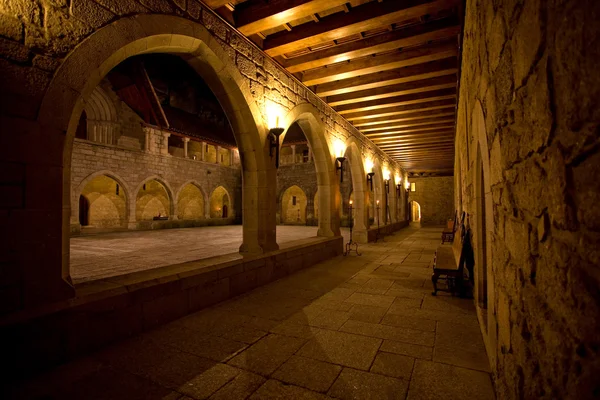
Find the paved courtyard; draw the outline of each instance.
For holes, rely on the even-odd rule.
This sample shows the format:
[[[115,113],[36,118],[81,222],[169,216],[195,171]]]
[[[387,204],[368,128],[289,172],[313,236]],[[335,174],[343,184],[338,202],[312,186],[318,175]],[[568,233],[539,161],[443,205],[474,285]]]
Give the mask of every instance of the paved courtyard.
[[[237,252],[242,242],[242,225],[230,225],[229,226],[207,227],[107,233],[70,238],[70,260],[71,276],[76,283],[160,267]],[[277,236],[279,244],[317,235],[317,226],[277,226]],[[348,235],[348,229],[342,229],[343,234]]]
[[[494,399],[487,360],[472,301],[441,294],[435,298],[431,294],[431,264],[435,248],[440,241],[440,229],[416,229],[411,227],[385,238],[385,242],[361,246],[362,256],[337,257],[213,307],[193,314],[152,331],[103,349],[87,357],[60,367],[28,382],[18,384],[3,398],[114,399],[328,399]]]

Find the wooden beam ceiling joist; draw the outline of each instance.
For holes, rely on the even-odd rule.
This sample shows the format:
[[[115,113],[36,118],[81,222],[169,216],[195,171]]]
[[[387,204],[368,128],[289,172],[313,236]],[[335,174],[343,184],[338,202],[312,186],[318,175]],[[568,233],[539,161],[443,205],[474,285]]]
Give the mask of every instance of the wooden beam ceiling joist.
[[[426,143],[430,142],[435,143],[436,140],[440,141],[444,141],[448,139],[453,140],[453,133],[448,131],[449,132],[441,132],[429,132],[401,135],[394,138],[393,137],[393,141],[389,142],[391,144],[384,144],[380,143],[379,146],[380,148],[384,149],[396,146],[402,144],[417,144]]]
[[[452,88],[456,88],[456,77],[452,75],[447,75],[434,78],[403,83],[371,89],[363,90],[328,97],[324,100],[332,107],[343,105],[398,96]]]
[[[238,5],[234,13],[234,18],[238,30],[245,35],[250,35],[272,29],[292,21],[307,17],[311,17],[315,21],[314,14],[345,4],[346,0],[273,0],[266,2],[263,0],[249,0]]]
[[[431,131],[451,131],[454,127],[454,123],[452,122],[450,123],[439,123],[432,126],[413,128],[415,129],[404,129],[396,130],[380,133],[365,134],[365,136],[376,143],[382,140],[387,140],[406,133],[424,132]]]
[[[408,0],[404,1],[393,1],[382,3],[370,3],[354,8],[349,13],[338,13],[322,18],[319,23],[310,22],[302,25],[302,29],[296,29],[291,32],[278,32],[267,37],[263,45],[265,52],[272,57],[316,45],[376,28],[381,26],[408,20],[454,7],[458,2],[454,0]]]
[[[378,73],[370,74],[328,83],[316,86],[316,94],[322,97],[337,95],[356,91],[376,88],[431,78],[448,75],[455,75],[457,71],[457,61],[455,56],[450,58],[431,62]]]
[[[209,7],[212,9],[215,9],[224,6],[232,1],[233,0],[204,0],[204,3]]]
[[[361,133],[365,134],[367,132],[371,133],[386,130],[392,130],[411,127],[432,125],[436,124],[445,123],[454,123],[454,117],[452,114],[451,118],[445,117],[437,118],[433,118],[425,120],[419,120],[409,121],[402,123],[392,123],[385,125],[379,125],[375,127],[372,127],[360,129]]]
[[[379,109],[381,113],[385,112],[380,109],[425,102],[449,99],[455,99],[456,95],[456,90],[453,88],[441,90],[393,97],[365,102],[360,104],[352,104],[339,106],[333,108],[341,115]]]
[[[370,120],[362,121],[353,125],[362,131],[366,128],[385,126],[396,123],[411,121],[417,121],[422,120],[423,122],[427,120],[437,119],[443,117],[450,117],[454,118],[455,114],[454,111],[447,110],[442,110],[432,112],[428,111],[408,114],[404,117],[391,117],[379,118],[376,120]],[[366,122],[371,121],[373,122]]]
[[[330,66],[307,71],[302,75],[302,81],[305,85],[310,86],[346,79],[368,74],[381,72],[408,66],[422,64],[429,62],[457,56],[457,51],[456,43],[453,41],[448,41],[409,49],[408,50],[371,56],[331,65]]]
[[[433,41],[437,41],[458,36],[460,28],[457,20],[453,18],[434,21],[366,38],[361,40],[353,41],[286,60],[282,65],[292,73],[304,71],[340,62],[403,48],[421,45]]]
[[[397,140],[391,141],[382,142],[377,145],[384,150],[399,146],[411,147],[428,146],[436,145],[443,146],[454,146],[454,138],[434,138],[436,139],[429,138],[428,140],[424,140],[420,142],[408,143],[403,143]]]
[[[435,111],[444,110],[454,110],[456,106],[455,95],[453,95],[446,99],[435,101],[431,101],[426,98],[418,102],[412,102],[405,105],[366,112],[347,113],[345,116],[346,119],[356,124],[356,121],[364,122],[377,121],[382,121],[394,116],[411,114],[415,112]]]

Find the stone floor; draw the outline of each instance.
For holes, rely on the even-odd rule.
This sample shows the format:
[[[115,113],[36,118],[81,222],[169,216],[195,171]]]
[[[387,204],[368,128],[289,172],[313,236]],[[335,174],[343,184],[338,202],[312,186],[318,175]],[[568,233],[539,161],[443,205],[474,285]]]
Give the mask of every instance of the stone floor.
[[[1,398],[112,399],[327,399],[494,399],[488,364],[472,301],[441,295],[432,297],[430,278],[434,250],[440,241],[440,229],[416,229],[411,227],[385,238],[385,242],[361,246],[362,256],[337,257],[213,307],[188,316],[155,330],[109,347],[26,382],[15,383]]]
[[[71,259],[70,263],[72,280],[76,283],[139,271],[221,255],[237,252],[242,242],[242,225],[237,225],[205,227],[148,231],[136,231],[105,233],[71,238],[70,245]],[[317,226],[277,226],[278,244],[317,235]],[[342,233],[348,235],[347,229],[342,229]]]

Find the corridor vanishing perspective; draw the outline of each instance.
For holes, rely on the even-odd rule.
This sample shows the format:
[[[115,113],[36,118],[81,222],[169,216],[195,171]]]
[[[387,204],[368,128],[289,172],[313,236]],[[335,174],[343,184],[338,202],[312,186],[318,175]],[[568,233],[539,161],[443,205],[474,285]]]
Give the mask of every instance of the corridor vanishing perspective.
[[[0,225],[3,237],[0,265],[0,342],[1,398],[246,399],[250,398],[429,399],[588,399],[600,397],[600,273],[600,78],[600,1],[588,0],[9,0],[0,3]]]
[[[451,297],[431,297],[430,267],[442,230],[438,228],[408,228],[387,238],[384,243],[364,245],[361,257],[346,258],[338,256],[234,299],[191,315],[135,338],[107,348],[18,387],[10,394],[16,397],[87,398],[210,399],[323,399],[327,398],[392,399],[466,398],[476,400],[494,399],[488,361],[472,301]]]

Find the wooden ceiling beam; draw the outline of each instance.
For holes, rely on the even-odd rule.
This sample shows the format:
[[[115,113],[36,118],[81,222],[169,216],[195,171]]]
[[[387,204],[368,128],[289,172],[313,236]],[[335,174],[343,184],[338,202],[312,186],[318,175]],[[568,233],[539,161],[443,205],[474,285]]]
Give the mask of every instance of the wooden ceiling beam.
[[[349,104],[398,96],[452,88],[456,88],[456,76],[450,75],[427,79],[415,81],[403,83],[371,89],[357,91],[328,97],[324,100],[332,107]]]
[[[267,2],[263,0],[251,0],[242,3],[237,6],[234,14],[234,18],[238,30],[246,36],[269,30],[298,19],[311,17],[316,23],[314,15],[320,12],[345,4],[346,0],[271,0]]]
[[[454,138],[453,132],[449,131],[442,131],[440,132],[430,132],[414,133],[403,135],[399,135],[393,138],[392,137],[393,141],[388,140],[389,144],[379,143],[378,146],[383,149],[397,145],[399,143],[412,143],[432,141],[439,140],[453,140]]]
[[[423,24],[416,25],[390,32],[372,36],[364,39],[350,42],[324,49],[314,51],[306,55],[295,57],[285,61],[282,65],[289,71],[293,73],[309,70],[327,65],[402,48],[417,46],[430,42],[455,37],[460,33],[460,27],[456,18],[447,18]]]
[[[316,86],[316,94],[322,97],[337,95],[360,90],[370,89],[437,77],[456,74],[457,70],[457,62],[455,56],[450,58],[431,62],[423,64],[410,66],[398,69],[375,73],[323,84]]]
[[[296,29],[291,32],[278,32],[267,37],[263,45],[263,50],[272,57],[356,34],[383,26],[414,18],[452,8],[459,3],[455,0],[407,0],[402,2],[394,1],[382,3],[370,3],[354,8],[349,13],[336,13],[323,18],[319,23],[309,22],[302,25],[300,29]]]
[[[456,95],[456,90],[454,88],[435,91],[393,97],[369,101],[359,104],[351,104],[334,107],[337,112],[342,115],[364,111],[378,110],[382,113],[381,109],[399,106],[438,100],[455,99]]]
[[[361,131],[366,128],[385,126],[391,124],[404,122],[409,121],[416,121],[420,120],[424,121],[433,119],[437,119],[443,117],[450,117],[454,118],[455,114],[454,111],[446,110],[440,110],[437,112],[433,112],[433,113],[429,111],[412,113],[413,114],[408,114],[404,117],[393,117],[390,119],[389,117],[381,118],[377,119],[377,121],[371,120],[361,121],[353,125]],[[366,122],[371,121],[373,122]]]
[[[447,146],[454,146],[454,139],[451,137],[439,138],[431,137],[429,138],[424,138],[419,141],[404,143],[400,140],[392,140],[383,142],[376,144],[383,150],[399,146],[411,147],[428,146],[434,145]]]
[[[419,120],[409,121],[402,123],[392,123],[385,125],[379,125],[375,127],[371,127],[360,129],[360,132],[364,134],[368,133],[374,133],[380,131],[394,130],[397,129],[413,127],[422,126],[432,125],[444,123],[454,123],[454,117],[452,114],[451,118],[446,117],[426,119],[427,120]]]
[[[365,134],[366,137],[375,142],[382,140],[386,140],[393,137],[406,133],[420,132],[435,131],[451,131],[454,127],[454,123],[453,121],[450,123],[440,123],[433,126],[424,127],[420,127],[412,129],[404,129],[379,133]]]
[[[334,64],[329,66],[308,71],[303,74],[302,81],[306,86],[311,86],[364,75],[381,72],[413,65],[423,64],[429,62],[457,56],[458,51],[455,41],[448,41],[409,49],[405,51],[370,56],[341,63]]]
[[[454,110],[456,106],[455,94],[446,99],[433,101],[427,98],[411,102],[405,105],[387,108],[383,108],[379,110],[364,112],[349,113],[345,115],[346,120],[356,123],[375,121],[381,121],[394,116],[410,114],[417,112],[448,110]]]

